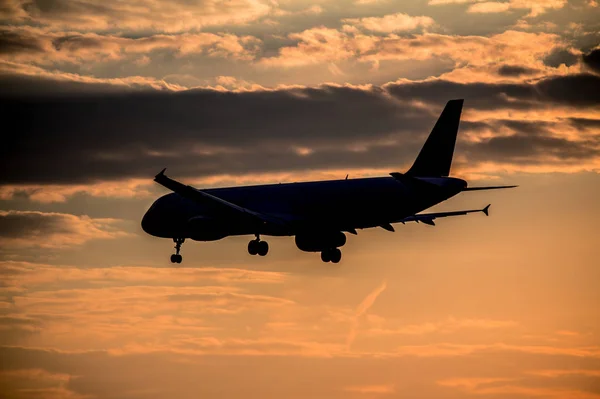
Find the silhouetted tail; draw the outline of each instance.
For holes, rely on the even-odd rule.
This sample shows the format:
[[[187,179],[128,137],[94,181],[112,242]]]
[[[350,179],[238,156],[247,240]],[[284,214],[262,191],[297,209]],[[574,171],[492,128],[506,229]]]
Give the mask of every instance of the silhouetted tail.
[[[460,119],[464,99],[449,100],[419,154],[411,168],[405,174],[417,177],[449,177],[452,160]]]

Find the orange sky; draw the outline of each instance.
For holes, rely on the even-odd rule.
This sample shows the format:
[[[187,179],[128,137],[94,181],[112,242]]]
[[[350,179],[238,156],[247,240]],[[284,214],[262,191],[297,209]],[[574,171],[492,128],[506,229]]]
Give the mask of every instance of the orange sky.
[[[520,0],[498,1],[456,0],[204,1],[15,1],[0,5],[0,114],[8,137],[0,151],[3,170],[0,185],[0,398],[525,398],[600,399],[600,248],[600,177],[600,6],[594,0]],[[173,243],[143,234],[139,220],[156,197],[165,193],[151,178],[165,166],[172,176],[201,187],[383,175],[409,167],[447,99],[466,99],[452,172],[474,184],[519,184],[518,189],[460,194],[434,210],[474,209],[492,203],[489,218],[479,214],[440,220],[435,227],[418,224],[397,225],[395,234],[376,228],[348,238],[341,264],[322,263],[318,255],[299,251],[290,237],[270,238],[267,257],[250,257],[245,248],[250,237],[233,237],[210,243],[185,242],[182,265],[169,264]]]

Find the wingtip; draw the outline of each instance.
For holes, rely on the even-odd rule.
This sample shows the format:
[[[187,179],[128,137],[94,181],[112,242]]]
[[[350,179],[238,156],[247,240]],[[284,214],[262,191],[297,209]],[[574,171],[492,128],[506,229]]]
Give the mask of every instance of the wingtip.
[[[486,216],[489,216],[489,209],[491,205],[492,204],[488,204],[482,211]]]
[[[166,170],[166,168],[162,169],[155,177],[155,179],[160,177],[164,175],[164,173]]]

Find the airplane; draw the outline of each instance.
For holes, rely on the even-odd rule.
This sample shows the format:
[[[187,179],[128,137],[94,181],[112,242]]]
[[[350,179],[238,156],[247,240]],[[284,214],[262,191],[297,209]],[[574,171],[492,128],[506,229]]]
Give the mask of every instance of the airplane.
[[[340,248],[346,244],[346,233],[357,235],[357,229],[380,228],[393,232],[395,223],[419,222],[434,226],[436,219],[479,212],[489,215],[489,204],[483,208],[448,212],[426,213],[421,212],[462,192],[510,188],[518,186],[501,186],[469,187],[465,180],[449,176],[464,99],[457,99],[448,101],[412,166],[405,173],[393,172],[384,177],[333,180],[203,189],[198,189],[167,177],[164,169],[154,177],[154,181],[172,191],[156,200],[144,215],[140,226],[151,236],[174,239],[175,251],[170,260],[174,263],[182,263],[181,247],[186,239],[198,241],[215,241],[229,236],[254,235],[247,248],[249,255],[267,256],[269,245],[261,236],[294,236],[297,249],[307,252],[320,252],[322,262],[339,263],[342,255]]]

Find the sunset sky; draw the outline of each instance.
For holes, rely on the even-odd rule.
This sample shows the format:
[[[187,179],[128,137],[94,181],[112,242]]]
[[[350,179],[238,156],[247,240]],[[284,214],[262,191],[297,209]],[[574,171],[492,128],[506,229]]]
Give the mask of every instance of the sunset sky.
[[[0,112],[2,126],[0,189],[0,398],[230,398],[234,399],[437,398],[511,398],[600,399],[600,2],[596,0],[200,0],[0,0]],[[458,98],[466,100],[451,174],[475,185],[519,184],[517,189],[464,193],[432,209],[443,210],[473,209],[492,203],[489,217],[478,214],[440,220],[435,227],[418,224],[397,225],[395,233],[373,228],[348,237],[340,264],[322,263],[318,255],[299,251],[290,237],[269,238],[270,252],[265,258],[247,254],[248,237],[232,237],[216,242],[185,242],[181,266],[169,263],[173,242],[145,235],[140,226],[141,217],[156,198],[168,192],[151,180],[165,166],[171,176],[199,188],[384,175],[409,168],[447,100]]]

